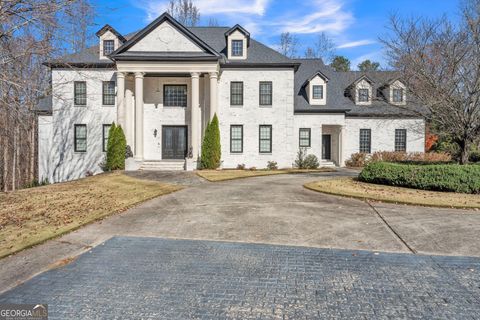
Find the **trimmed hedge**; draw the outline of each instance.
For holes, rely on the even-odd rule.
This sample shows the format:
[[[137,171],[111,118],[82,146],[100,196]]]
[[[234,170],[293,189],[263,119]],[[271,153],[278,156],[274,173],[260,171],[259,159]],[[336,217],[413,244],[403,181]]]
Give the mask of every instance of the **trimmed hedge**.
[[[362,171],[359,176],[359,180],[365,182],[379,184],[412,188],[426,190],[463,193],[476,194],[480,194],[480,165],[462,165],[454,164],[432,165],[401,164],[399,163],[375,162],[367,165]]]

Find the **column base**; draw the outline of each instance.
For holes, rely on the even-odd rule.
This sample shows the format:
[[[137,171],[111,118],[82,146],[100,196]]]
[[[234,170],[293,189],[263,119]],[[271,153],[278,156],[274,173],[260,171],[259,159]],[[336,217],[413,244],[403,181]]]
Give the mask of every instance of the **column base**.
[[[194,158],[186,158],[185,161],[185,170],[188,171],[193,171],[198,169],[198,161],[193,159]]]
[[[135,171],[139,170],[142,164],[143,160],[141,160],[139,161],[134,158],[129,158],[125,160],[125,171]]]

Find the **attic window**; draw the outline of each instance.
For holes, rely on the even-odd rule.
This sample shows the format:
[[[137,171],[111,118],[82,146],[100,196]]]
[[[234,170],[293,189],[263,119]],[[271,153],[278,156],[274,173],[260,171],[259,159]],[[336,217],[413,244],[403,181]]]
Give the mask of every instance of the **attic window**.
[[[104,40],[103,43],[103,52],[104,56],[108,56],[110,54],[114,51],[114,40]]]
[[[401,89],[393,89],[393,95],[392,93],[393,102],[395,103],[399,103],[403,102],[403,89],[399,88]]]
[[[243,40],[232,40],[232,48],[231,53],[232,51],[232,56],[240,57],[243,56]]]
[[[313,99],[323,99],[323,85],[313,85]]]
[[[358,101],[361,102],[369,102],[369,89],[362,88],[364,89],[358,89]]]

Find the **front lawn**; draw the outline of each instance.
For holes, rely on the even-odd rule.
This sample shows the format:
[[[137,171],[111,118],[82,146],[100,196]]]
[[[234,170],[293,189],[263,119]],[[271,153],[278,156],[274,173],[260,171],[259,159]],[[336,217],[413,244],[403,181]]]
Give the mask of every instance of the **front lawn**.
[[[335,172],[336,170],[332,168],[321,168],[317,169],[294,169],[272,170],[238,170],[234,169],[216,170],[203,170],[197,171],[197,175],[209,181],[214,182],[237,179],[243,178],[263,176],[281,174],[309,173],[310,172]]]
[[[164,184],[157,182],[137,179],[118,173],[98,175],[75,181],[22,190],[10,193],[0,193],[0,258],[52,238],[109,215],[123,211],[135,205],[158,196],[180,190],[180,186]]]
[[[480,195],[458,193],[446,192],[429,191],[382,185],[372,184],[358,181],[352,178],[340,178],[338,179],[324,180],[305,184],[306,188],[324,193],[350,197],[396,203],[401,203],[414,205],[459,208],[480,208]]]

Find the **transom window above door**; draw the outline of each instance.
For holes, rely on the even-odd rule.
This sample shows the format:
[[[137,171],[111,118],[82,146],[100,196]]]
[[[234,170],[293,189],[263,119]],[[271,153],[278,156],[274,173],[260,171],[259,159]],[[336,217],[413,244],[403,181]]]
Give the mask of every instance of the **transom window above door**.
[[[187,85],[164,85],[164,89],[163,104],[166,107],[187,107]]]

